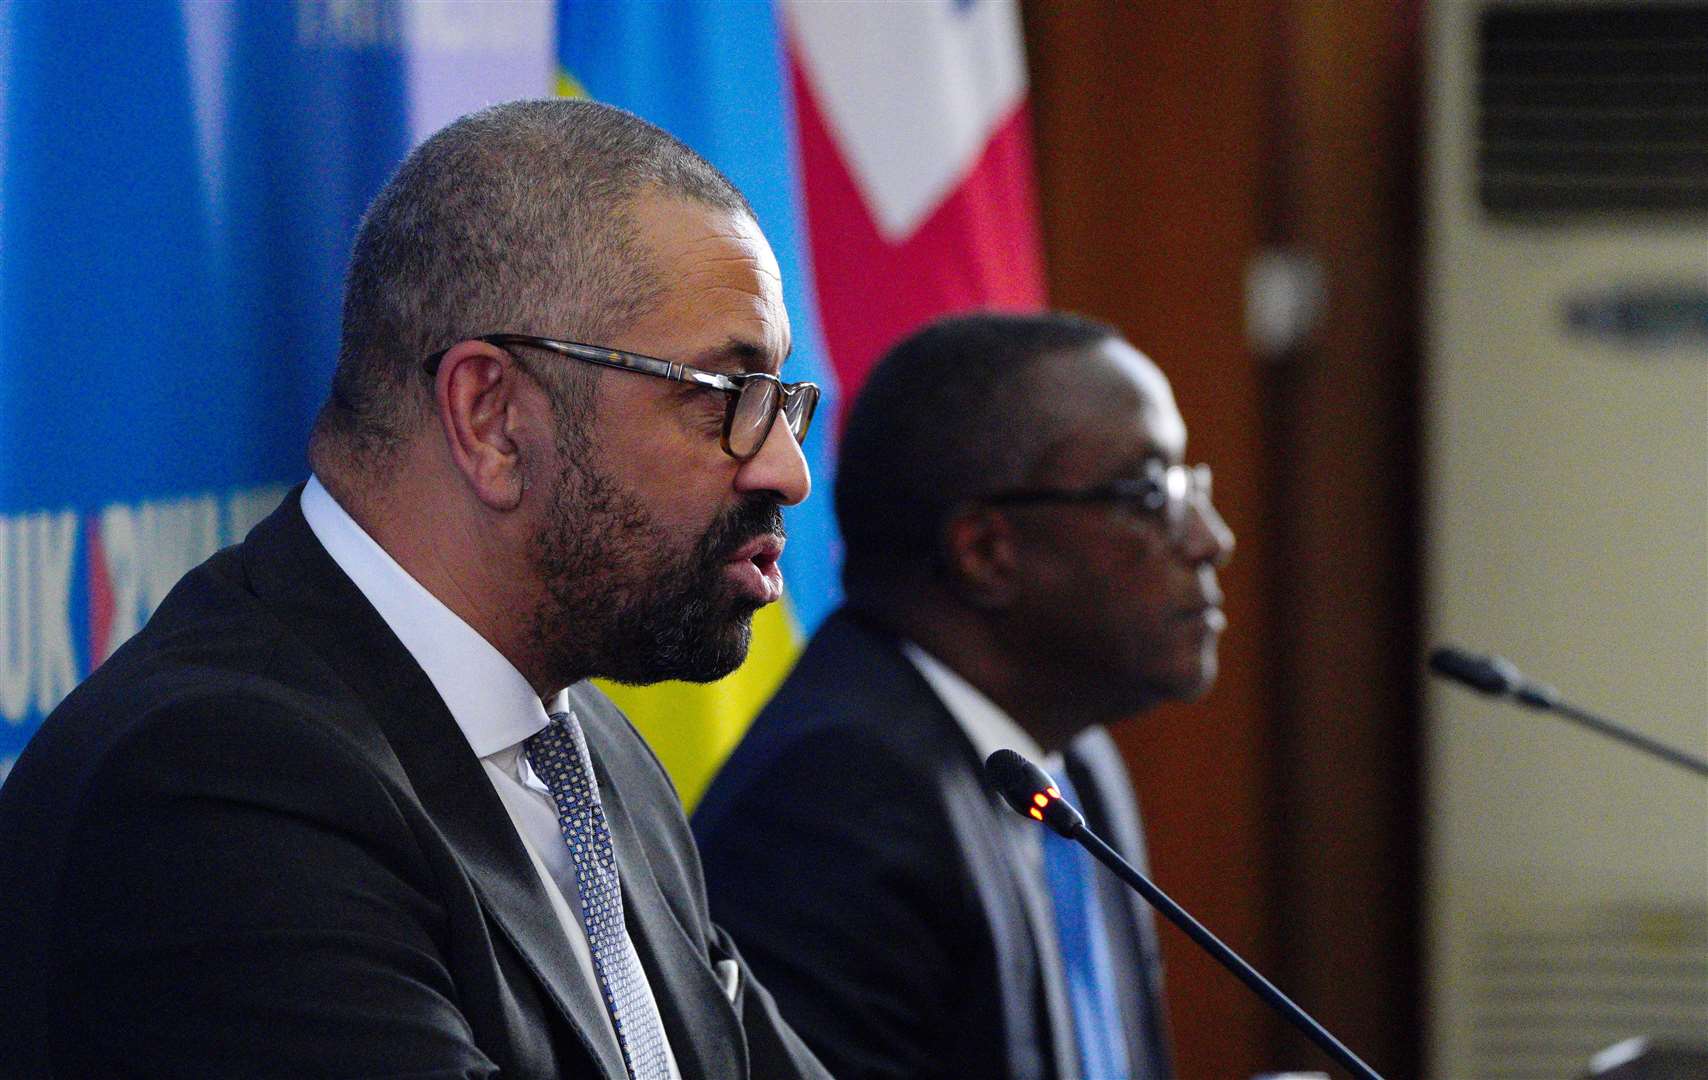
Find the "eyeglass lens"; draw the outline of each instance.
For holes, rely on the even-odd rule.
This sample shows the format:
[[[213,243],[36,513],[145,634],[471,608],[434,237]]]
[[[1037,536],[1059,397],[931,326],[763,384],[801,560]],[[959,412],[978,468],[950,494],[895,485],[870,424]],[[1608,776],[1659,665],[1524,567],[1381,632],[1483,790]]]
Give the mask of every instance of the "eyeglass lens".
[[[734,403],[729,416],[727,441],[729,453],[743,459],[756,455],[768,434],[780,409],[796,441],[803,440],[810,424],[817,398],[816,390],[809,386],[798,386],[787,392],[778,384],[768,379],[752,379],[744,384]]]
[[[728,444],[730,452],[737,457],[745,458],[756,454],[768,434],[778,407],[779,386],[767,379],[753,379],[744,383],[737,397],[728,421]]]
[[[1171,466],[1164,472],[1163,486],[1166,498],[1166,518],[1171,538],[1178,542],[1185,535],[1192,510],[1198,507],[1208,507],[1212,496],[1212,473],[1207,463],[1193,466]]]
[[[790,394],[785,395],[783,406],[784,415],[798,441],[804,441],[818,402],[819,390],[815,387],[799,386]]]

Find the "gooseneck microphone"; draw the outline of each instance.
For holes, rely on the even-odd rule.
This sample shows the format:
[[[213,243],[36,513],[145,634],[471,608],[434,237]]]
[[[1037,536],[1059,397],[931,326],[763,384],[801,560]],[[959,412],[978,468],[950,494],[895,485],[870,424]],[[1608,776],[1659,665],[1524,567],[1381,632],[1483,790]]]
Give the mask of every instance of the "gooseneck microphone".
[[[1017,813],[1041,822],[1062,836],[1073,840],[1084,825],[1084,819],[1080,812],[1063,798],[1053,779],[1041,768],[1017,752],[1009,749],[999,749],[988,757],[985,764],[986,775],[998,792]]]
[[[1124,859],[1086,825],[1080,811],[1065,800],[1051,777],[1041,768],[1013,750],[1001,749],[990,755],[985,764],[986,777],[1015,812],[1044,824],[1060,835],[1081,845],[1298,1029],[1361,1080],[1383,1080],[1355,1054]]]
[[[1561,715],[1603,735],[1622,742],[1682,768],[1708,777],[1708,760],[1668,745],[1617,723],[1562,701],[1554,688],[1528,679],[1510,662],[1498,656],[1475,654],[1449,645],[1435,649],[1429,659],[1429,667],[1434,673],[1489,695],[1510,698],[1529,707]]]

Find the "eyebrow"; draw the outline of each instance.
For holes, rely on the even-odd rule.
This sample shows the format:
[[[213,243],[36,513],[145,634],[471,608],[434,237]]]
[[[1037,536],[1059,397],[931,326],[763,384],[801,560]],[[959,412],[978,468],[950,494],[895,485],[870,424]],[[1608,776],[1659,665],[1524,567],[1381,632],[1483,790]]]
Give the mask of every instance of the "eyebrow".
[[[1171,456],[1161,447],[1153,442],[1147,442],[1139,448],[1137,453],[1125,459],[1122,467],[1124,471],[1137,467],[1141,467],[1153,461],[1158,462],[1166,466],[1171,463]]]

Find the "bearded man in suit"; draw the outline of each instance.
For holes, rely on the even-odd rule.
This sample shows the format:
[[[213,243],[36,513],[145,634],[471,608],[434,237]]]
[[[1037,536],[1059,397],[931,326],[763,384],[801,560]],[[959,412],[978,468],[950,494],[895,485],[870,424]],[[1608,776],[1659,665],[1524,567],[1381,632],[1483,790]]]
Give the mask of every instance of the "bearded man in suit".
[[[1183,464],[1187,432],[1164,374],[1108,326],[1069,316],[976,314],[940,321],[896,346],[878,365],[855,401],[841,446],[835,505],[846,545],[846,608],[829,618],[694,812],[714,917],[729,928],[806,1042],[843,1080],[972,1077],[1020,1080],[1161,1080],[1171,1075],[1153,919],[1146,908],[1074,845],[1013,814],[984,783],[981,762],[1004,746],[1043,762],[1076,796],[1093,828],[1142,865],[1142,833],[1128,775],[1105,727],[1162,701],[1197,698],[1212,685],[1223,618],[1215,570],[1232,555],[1233,537],[1211,503],[1209,468]]]
[[[721,677],[745,656],[753,611],[780,596],[781,507],[805,498],[810,482],[800,447],[818,392],[776,378],[791,341],[776,262],[745,200],[713,167],[665,133],[621,111],[582,101],[511,102],[462,119],[416,148],[366,213],[349,267],[338,370],[309,444],[313,476],[247,538],[185,576],[149,623],[47,718],[0,794],[0,1072],[8,1077],[181,1076],[599,1077],[614,1080],[824,1076],[709,917],[692,839],[666,775],[622,715],[584,680],[597,674],[631,682]]]

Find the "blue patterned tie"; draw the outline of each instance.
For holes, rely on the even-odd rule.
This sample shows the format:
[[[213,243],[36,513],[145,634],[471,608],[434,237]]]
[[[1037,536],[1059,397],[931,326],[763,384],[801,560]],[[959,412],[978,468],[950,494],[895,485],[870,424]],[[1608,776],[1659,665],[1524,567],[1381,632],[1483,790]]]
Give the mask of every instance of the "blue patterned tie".
[[[548,726],[525,741],[530,766],[550,790],[558,811],[560,830],[573,861],[582,916],[595,971],[631,1080],[668,1080],[667,1050],[662,1024],[627,934],[617,868],[608,824],[594,783],[591,762],[581,728],[571,713],[556,713]]]
[[[1095,868],[1089,855],[1076,843],[1048,831],[1043,837],[1046,876],[1050,889],[1063,968],[1073,1018],[1083,1080],[1129,1080],[1133,1075],[1129,1066],[1126,1041],[1116,1004],[1114,974],[1108,938],[1096,889]],[[1063,768],[1054,772],[1059,791],[1069,803],[1079,804]]]

